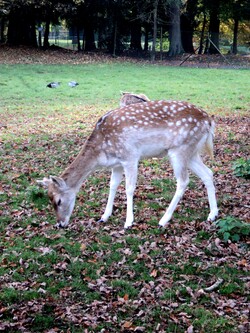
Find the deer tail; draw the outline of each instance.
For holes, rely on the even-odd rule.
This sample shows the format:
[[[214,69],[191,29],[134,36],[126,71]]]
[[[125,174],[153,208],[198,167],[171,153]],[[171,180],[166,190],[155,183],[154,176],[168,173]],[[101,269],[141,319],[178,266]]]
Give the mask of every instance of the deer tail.
[[[214,146],[213,143],[215,127],[215,123],[212,119],[210,125],[210,126],[207,138],[205,144],[204,148],[205,150],[211,158],[212,159],[214,159],[213,146]]]

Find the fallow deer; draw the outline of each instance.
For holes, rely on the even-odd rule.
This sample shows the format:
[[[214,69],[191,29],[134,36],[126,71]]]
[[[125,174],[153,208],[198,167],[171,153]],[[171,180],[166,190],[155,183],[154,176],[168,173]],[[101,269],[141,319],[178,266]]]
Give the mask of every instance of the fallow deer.
[[[124,228],[131,227],[134,220],[133,207],[133,196],[136,185],[138,168],[138,164],[141,159],[168,155],[173,168],[177,183],[176,191],[168,208],[158,224],[163,227],[167,225],[189,182],[188,168],[202,180],[206,187],[210,209],[207,220],[214,221],[218,213],[215,191],[212,172],[202,161],[200,154],[204,150],[213,158],[213,146],[214,122],[204,110],[186,102],[160,100],[128,105],[111,111],[102,116],[96,124],[92,133],[88,138],[78,155],[69,167],[59,177],[51,176],[38,182],[48,188],[48,195],[55,209],[58,227],[67,227],[75,204],[76,196],[83,182],[91,173],[100,168],[107,167],[112,169],[108,201],[104,213],[99,221],[106,222],[112,214],[113,204],[117,188],[121,181],[124,173],[126,182],[127,212]]]

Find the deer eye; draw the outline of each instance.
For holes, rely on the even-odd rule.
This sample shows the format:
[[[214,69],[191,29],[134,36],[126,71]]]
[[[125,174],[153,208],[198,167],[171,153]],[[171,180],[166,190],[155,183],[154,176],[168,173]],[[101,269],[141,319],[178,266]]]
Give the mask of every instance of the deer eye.
[[[57,206],[60,206],[61,204],[61,199],[59,199],[57,203]]]

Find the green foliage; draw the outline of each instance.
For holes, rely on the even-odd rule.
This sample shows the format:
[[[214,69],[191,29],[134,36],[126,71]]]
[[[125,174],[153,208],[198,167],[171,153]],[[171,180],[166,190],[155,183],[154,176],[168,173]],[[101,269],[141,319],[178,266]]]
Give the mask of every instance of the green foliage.
[[[221,238],[225,241],[231,240],[232,241],[238,242],[242,237],[245,237],[250,235],[250,224],[245,223],[238,219],[230,216],[227,216],[226,218],[220,219],[216,222],[216,226],[218,227],[218,233]]]
[[[34,326],[35,328],[36,326],[36,332],[43,332],[53,326],[54,321],[55,323],[55,319],[51,314],[43,314],[37,313],[39,314],[36,314],[33,320]]]
[[[250,179],[250,159],[249,159],[240,158],[235,161],[234,160],[233,166],[234,174],[239,177],[243,177],[247,179]]]
[[[20,296],[20,292],[16,290],[13,288],[4,288],[2,289],[1,290],[0,297],[0,301],[4,303],[2,304],[6,304],[13,303],[19,300]]]
[[[235,294],[240,292],[244,292],[241,288],[238,283],[234,282],[231,282],[226,284],[220,288],[220,294],[224,295],[228,295]]]

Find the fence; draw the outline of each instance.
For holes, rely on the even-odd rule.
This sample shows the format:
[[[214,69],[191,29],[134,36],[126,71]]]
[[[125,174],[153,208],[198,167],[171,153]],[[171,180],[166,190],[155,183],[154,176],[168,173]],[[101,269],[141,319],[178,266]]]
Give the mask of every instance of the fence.
[[[64,48],[73,50],[77,50],[78,45],[77,44],[77,35],[73,34],[67,30],[56,30],[49,33],[49,41],[50,45],[55,45]],[[220,33],[220,51],[224,54],[230,53],[232,50],[232,36],[231,38]],[[250,54],[250,44],[248,43],[244,45],[238,45],[238,53],[243,54]],[[169,45],[167,37],[165,37],[163,44],[163,51],[168,51]],[[194,50],[199,46],[198,42],[198,38],[194,38]],[[157,50],[160,50],[160,42],[159,39],[156,46]],[[81,45],[82,43],[83,35],[81,32],[80,37]],[[152,46],[152,40],[149,44],[149,50]],[[142,37],[142,48],[144,44]],[[127,43],[127,48],[129,48],[129,43]],[[98,43],[96,41],[96,48]]]

